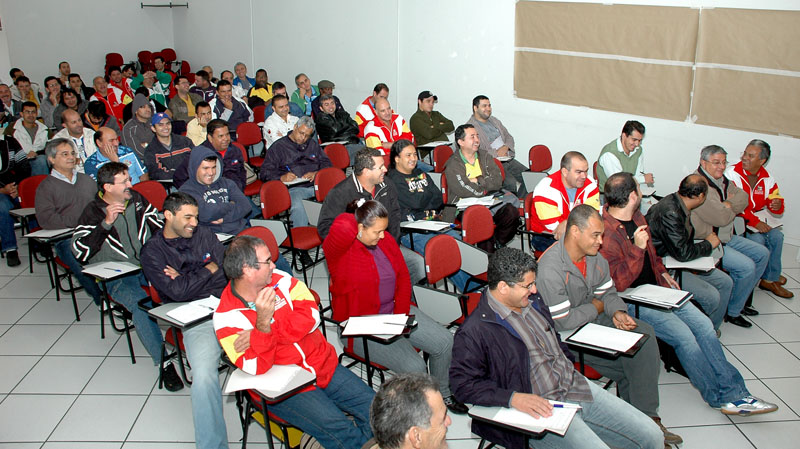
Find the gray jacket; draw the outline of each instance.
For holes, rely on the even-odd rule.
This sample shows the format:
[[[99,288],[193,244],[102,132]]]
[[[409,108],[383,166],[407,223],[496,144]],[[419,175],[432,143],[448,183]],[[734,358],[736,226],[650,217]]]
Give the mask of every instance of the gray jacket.
[[[173,115],[173,120],[176,120],[188,122],[193,118],[188,115],[188,106],[185,101],[181,100],[177,94],[169,102],[169,108]],[[200,95],[190,92],[188,94],[192,103],[196,107],[197,103],[203,101],[203,99]]]
[[[706,178],[709,186],[705,202],[691,213],[691,222],[695,230],[695,239],[704,239],[712,232],[716,233],[722,243],[727,243],[731,240],[733,232],[733,221],[737,215],[743,212],[748,204],[749,198],[747,193],[723,176],[720,180],[723,186],[721,190],[717,185],[702,169],[698,168],[695,173]],[[730,209],[722,204],[727,200],[731,205]]]
[[[588,322],[614,327],[612,317],[618,311],[627,311],[626,305],[618,295],[615,285],[611,277],[608,262],[599,253],[595,256],[586,256],[586,277],[583,276],[566,251],[562,239],[550,247],[540,258],[536,284],[554,320],[556,329],[560,331],[575,329]],[[592,302],[592,298],[596,298],[604,303],[604,314],[599,316]]]
[[[488,122],[497,128],[504,143],[509,149],[508,156],[515,157],[515,141],[501,121],[490,115]],[[479,134],[480,144],[479,149],[488,153],[494,157],[497,157],[497,151],[491,148],[491,143],[482,127],[473,114],[466,123],[473,125]]]

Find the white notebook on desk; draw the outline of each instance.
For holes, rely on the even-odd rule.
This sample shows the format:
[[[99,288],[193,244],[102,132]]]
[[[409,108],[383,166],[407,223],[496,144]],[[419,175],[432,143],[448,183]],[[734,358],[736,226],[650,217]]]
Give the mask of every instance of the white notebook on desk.
[[[587,323],[577,332],[568,338],[567,342],[572,341],[589,345],[621,352],[627,352],[644,336],[639,333],[626,331],[593,323]]]
[[[408,315],[402,314],[383,314],[376,315],[352,317],[348,319],[342,332],[342,336],[373,335],[399,335],[406,328],[408,321]]]
[[[220,299],[212,295],[206,298],[187,303],[168,312],[167,315],[183,323],[189,323],[213,314],[219,305]]]
[[[545,431],[549,431],[560,435],[564,435],[568,429],[579,407],[552,408],[552,416],[536,418],[526,413],[513,408],[501,407],[491,407],[473,406],[470,410],[470,414],[478,416],[488,420],[529,431],[535,433],[540,433]]]
[[[105,279],[119,276],[140,270],[140,267],[126,262],[102,262],[85,266],[83,272],[101,279]]]

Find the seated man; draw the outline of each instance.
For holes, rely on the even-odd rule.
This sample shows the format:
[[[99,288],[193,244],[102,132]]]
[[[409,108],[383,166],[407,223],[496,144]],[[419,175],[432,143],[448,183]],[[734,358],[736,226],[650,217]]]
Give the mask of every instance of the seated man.
[[[439,112],[433,110],[434,103],[439,99],[428,90],[421,92],[418,96],[418,109],[411,117],[409,122],[411,131],[415,138],[418,146],[424,146],[431,142],[442,141],[449,141],[447,134],[453,132],[455,128],[453,122],[445,117]]]
[[[105,107],[107,115],[116,119],[119,126],[123,125],[123,115],[122,111],[125,105],[134,100],[129,97],[125,96],[121,90],[109,85],[102,76],[98,76],[93,79],[94,93],[89,99],[90,102],[98,101],[102,103]]]
[[[506,175],[503,188],[517,194],[518,198],[524,198],[527,193],[521,174],[528,168],[515,159],[514,139],[499,119],[493,116],[490,100],[485,95],[478,95],[473,100],[472,105],[473,113],[467,123],[474,126],[477,130],[480,138],[480,149],[493,157],[507,159],[502,162]],[[516,187],[519,182],[519,188]]]
[[[604,376],[616,381],[620,397],[654,420],[661,428],[667,444],[681,444],[683,439],[664,428],[657,413],[659,403],[658,382],[658,372],[661,364],[653,328],[648,324],[628,315],[626,304],[619,298],[609,271],[609,263],[597,252],[602,242],[603,222],[597,210],[585,203],[575,207],[569,215],[564,236],[540,257],[539,284],[543,299],[554,319],[555,327],[558,331],[568,331],[579,327],[589,322],[628,331],[635,330],[649,336],[635,356],[610,359],[587,353],[585,357],[586,363]]]
[[[98,150],[88,158],[84,166],[86,174],[97,180],[97,175],[100,168],[108,162],[121,162],[127,167],[131,180],[134,185],[141,181],[149,180],[147,169],[136,155],[131,149],[119,144],[116,132],[109,128],[101,127],[94,135],[94,141]]]
[[[140,93],[135,95],[132,106],[133,117],[125,123],[122,129],[121,144],[133,150],[140,159],[144,159],[147,147],[155,136],[152,127],[151,120],[154,114],[154,109],[146,96]]]
[[[645,126],[637,121],[629,120],[624,125],[620,137],[604,146],[599,154],[597,168],[597,181],[602,193],[606,180],[615,173],[624,172],[632,174],[638,183],[652,185],[654,181],[653,173],[644,173],[643,162],[643,149],[641,144],[645,134]]]
[[[533,258],[517,249],[501,248],[488,259],[488,288],[483,292],[478,306],[456,333],[453,350],[453,360],[450,371],[451,384],[458,399],[476,405],[514,408],[535,418],[552,416],[553,406],[550,401],[566,401],[578,404],[582,409],[577,413],[564,436],[548,432],[540,440],[530,439],[524,434],[472,419],[472,432],[507,448],[539,447],[556,448],[602,448],[661,449],[664,445],[664,438],[656,424],[636,409],[585,378],[567,357],[547,307],[537,293],[537,264]]]
[[[291,211],[290,216],[293,227],[299,227],[308,226],[308,220],[302,200],[314,197],[314,189],[313,182],[318,171],[324,168],[332,166],[331,162],[322,149],[316,139],[310,139],[315,129],[313,119],[304,116],[298,120],[293,129],[288,135],[277,140],[268,151],[261,167],[259,177],[263,181],[279,180],[283,182],[292,182],[300,178],[307,181],[288,187],[291,198]],[[282,99],[275,99],[279,104]]]
[[[384,154],[388,153],[391,146],[396,140],[403,139],[414,142],[414,137],[409,128],[404,118],[398,114],[394,113],[387,99],[383,98],[379,98],[375,104],[376,117],[365,126],[364,131],[364,135],[366,146],[370,148],[378,148]]]
[[[95,89],[90,87],[86,86],[79,74],[73,72],[68,75],[69,87],[73,89],[78,95],[82,101],[88,102],[95,93]]]
[[[31,102],[37,105],[37,111],[38,109],[42,98],[39,86],[31,83],[30,79],[21,72],[23,71],[18,71],[19,75],[12,79],[16,92],[14,98],[22,102]]]
[[[130,98],[134,98],[135,95],[129,83],[127,78],[124,77],[122,69],[118,66],[112,66],[114,65],[108,67],[107,72],[108,73],[107,80],[110,86],[120,89],[124,95]],[[64,85],[68,87],[68,83]]]
[[[684,262],[712,255],[712,251],[722,243],[713,231],[702,240],[695,240],[695,231],[691,221],[691,211],[703,204],[707,197],[708,185],[700,175],[689,175],[682,180],[678,191],[665,197],[649,209],[646,218],[648,223],[653,244],[659,257],[670,256],[680,262]],[[724,272],[716,268],[707,272],[695,272],[691,270],[682,270],[682,288],[693,293],[704,312],[709,316],[715,329],[719,329],[726,312],[733,287],[733,280]]]
[[[57,137],[48,142],[45,151],[49,161],[53,168],[50,175],[45,178],[36,190],[35,199],[36,220],[42,229],[51,230],[76,227],[86,205],[93,201],[97,193],[97,183],[89,176],[79,172],[76,168],[78,160],[72,140]],[[98,306],[101,302],[102,294],[97,284],[93,278],[82,273],[82,266],[71,252],[71,239],[63,239],[53,245],[57,256],[67,265],[77,280]],[[75,111],[69,111],[76,115]]]
[[[445,162],[444,173],[447,184],[447,202],[455,205],[461,198],[480,197],[494,194],[501,191],[502,185],[502,176],[499,168],[489,154],[479,148],[480,142],[478,131],[473,125],[465,124],[460,126],[455,130],[456,152]],[[493,239],[482,243],[482,248],[488,251],[493,250],[494,243],[504,245],[511,241],[515,235],[519,216],[516,197],[509,193],[503,204],[490,209],[496,226]]]
[[[372,95],[367,97],[356,109],[355,120],[359,127],[359,133],[358,137],[363,138],[365,137],[364,130],[367,124],[376,118],[375,104],[379,98],[387,99],[389,94],[389,89],[387,85],[383,83],[379,83],[374,87]]]
[[[749,328],[753,325],[740,314],[754,315],[758,312],[752,308],[745,309],[746,302],[763,275],[769,260],[769,250],[764,246],[756,242],[737,235],[733,235],[733,222],[736,216],[746,209],[748,202],[748,195],[734,183],[723,176],[727,164],[726,151],[717,145],[709,145],[702,149],[700,164],[695,173],[703,176],[710,187],[705,202],[692,213],[691,220],[698,238],[704,238],[712,233],[717,235],[723,246],[722,266],[729,274],[733,280],[733,289],[727,311],[725,321],[741,327]]]
[[[374,441],[380,449],[439,449],[447,447],[446,437],[448,428],[452,423],[440,392],[438,382],[430,375],[419,373],[405,373],[397,375],[381,385],[371,404],[370,411],[370,424],[375,436]]]
[[[207,125],[212,119],[212,114],[210,106],[206,101],[199,101],[195,107],[195,117],[187,123],[187,130],[186,135],[192,142],[195,146],[200,145],[207,140]]]
[[[781,258],[784,238],[782,230],[778,227],[772,228],[763,220],[768,214],[782,215],[784,211],[784,199],[781,195],[776,181],[763,166],[767,163],[771,155],[770,145],[762,140],[754,139],[747,145],[739,163],[728,168],[724,175],[750,196],[750,200],[742,214],[745,219],[747,227],[745,234],[747,238],[766,247],[770,253],[768,263],[759,283],[759,288],[770,291],[781,298],[792,298],[794,294],[782,286],[788,281],[781,274]]]
[[[107,114],[104,104],[98,101],[90,101],[87,105],[86,110],[82,117],[85,127],[89,128],[95,131],[102,127],[106,127],[113,130],[117,135],[121,135],[121,128],[116,118]]]
[[[282,95],[288,99],[289,97],[285,84],[279,81],[272,84],[273,97],[267,104],[265,109],[265,113],[264,118],[268,117],[274,113],[274,109],[272,104],[274,97],[278,95]],[[298,105],[289,101],[289,114],[295,117],[299,118],[305,115]]]
[[[240,236],[233,240],[226,251],[223,263],[225,274],[231,281],[222,293],[220,304],[214,316],[214,326],[221,345],[232,362],[250,375],[264,374],[274,365],[297,365],[317,375],[315,385],[270,406],[270,412],[290,423],[295,423],[319,441],[326,449],[348,449],[360,447],[373,436],[369,426],[369,408],[374,392],[356,376],[338,363],[335,349],[325,338],[319,328],[321,320],[314,298],[307,286],[287,273],[275,270],[269,250],[262,240],[250,236]]]
[[[18,253],[15,229],[16,219],[9,214],[9,211],[18,207],[18,184],[31,175],[30,162],[21,146],[13,136],[7,136],[0,141],[0,187],[0,225],[0,247],[9,267],[15,267],[21,264]]]
[[[318,115],[322,113],[321,102],[321,97],[326,96],[326,95],[332,97],[335,103],[335,111],[345,111],[338,97],[332,94],[336,84],[328,80],[321,80],[318,84],[320,95],[312,101],[312,116],[316,121]]]
[[[208,102],[212,109],[213,118],[225,120],[231,133],[235,135],[236,130],[241,123],[247,122],[253,120],[253,112],[244,101],[237,97],[234,97],[231,84],[225,80],[221,80],[217,86],[217,96]]]
[[[48,137],[47,127],[37,119],[37,106],[33,102],[27,101],[22,103],[21,116],[14,124],[6,129],[5,135],[12,135],[22,147],[25,154],[29,160],[32,175],[42,175],[48,173],[47,161],[44,155],[44,150]]]
[[[312,112],[311,104],[320,94],[318,86],[312,85],[308,77],[304,73],[300,73],[295,77],[295,81],[297,88],[291,95],[291,102],[297,105],[303,112],[307,116],[311,116]]]
[[[180,191],[189,194],[195,198],[199,205],[199,221],[201,225],[207,227],[214,232],[226,233],[235,235],[244,230],[248,223],[247,217],[251,211],[250,201],[242,192],[234,182],[222,176],[222,162],[217,153],[208,147],[202,145],[192,150],[189,160],[189,170],[194,176],[181,185]]]
[[[163,303],[184,302],[202,299],[212,295],[219,297],[227,283],[222,267],[224,248],[213,232],[206,227],[198,225],[198,205],[194,198],[184,193],[179,192],[168,195],[164,203],[164,227],[153,235],[142,248],[141,261],[144,274],[155,290]],[[213,324],[211,320],[183,330],[183,342],[192,373],[191,393],[196,445],[200,448],[214,448],[227,447],[227,439],[218,369],[221,349],[215,335]]]
[[[282,95],[275,95],[272,99],[273,113],[265,118],[262,132],[264,139],[264,144],[267,149],[271,147],[273,143],[289,134],[294,128],[299,118],[289,114],[289,99]]]
[[[337,107],[336,99],[333,95],[324,94],[318,98],[321,104],[321,110],[315,113],[315,121],[316,127],[321,143],[334,142],[343,142],[350,156],[350,164],[352,165],[354,161],[355,153],[364,146],[358,137],[358,125],[343,108]]]
[[[7,123],[19,118],[21,114],[21,106],[22,102],[13,98],[11,89],[8,85],[0,83],[0,100],[2,108],[4,112],[2,123]]]
[[[580,152],[570,151],[563,156],[560,162],[560,170],[541,180],[534,189],[533,196],[533,210],[531,214],[532,230],[537,233],[552,234],[552,237],[543,235],[533,235],[532,246],[539,251],[544,251],[564,235],[567,219],[572,209],[581,204],[588,204],[599,210],[600,206],[598,186],[595,181],[588,177],[588,162]]]
[[[77,151],[75,160],[76,168],[80,173],[85,173],[85,163],[89,156],[95,153],[97,150],[94,140],[95,131],[88,128],[84,127],[79,113],[71,109],[65,109],[61,115],[61,121],[63,128],[52,137],[55,138],[64,138],[72,141]]]
[[[172,133],[172,125],[170,117],[164,113],[158,113],[153,116],[151,121],[152,125],[153,138],[145,150],[144,162],[151,179],[158,180],[172,180],[176,169],[188,158],[194,145],[187,137]]]
[[[227,122],[221,119],[213,119],[206,125],[207,133],[207,139],[195,148],[204,147],[212,150],[218,155],[222,162],[223,169],[222,176],[235,182],[240,191],[244,191],[246,184],[246,174],[243,156],[241,150],[231,143],[231,137]],[[173,183],[175,187],[179,187],[190,178],[189,165],[189,160],[185,159],[183,163],[175,170],[173,177]]]
[[[234,66],[235,77],[233,81],[233,85],[241,87],[245,92],[249,91],[256,82],[255,78],[247,76],[247,68],[245,64],[241,62],[237,62]]]
[[[751,396],[739,371],[727,361],[710,320],[691,303],[687,302],[682,307],[669,310],[644,306],[639,308],[639,318],[654,327],[656,336],[673,347],[692,384],[698,389],[703,399],[713,408],[719,409],[722,413],[746,415],[765,413],[776,411],[778,406]],[[609,177],[604,188],[606,202],[603,215],[604,230],[601,253],[608,263],[617,292],[646,284],[679,289],[679,285],[669,274],[658,256],[651,240],[645,219],[639,210],[642,197],[637,182],[631,173],[619,172]],[[629,313],[633,313],[635,307],[632,303],[627,305]]]
[[[255,83],[248,91],[247,96],[248,100],[248,104],[251,108],[251,109],[258,105],[263,105],[270,101],[273,97],[272,84],[268,82],[268,75],[266,69],[258,69],[256,72]]]
[[[389,212],[387,232],[398,242],[400,237],[400,224],[403,220],[401,213],[397,191],[393,183],[384,181],[387,170],[385,166],[384,159],[379,150],[365,147],[356,154],[352,175],[341,182],[331,189],[325,199],[321,208],[317,227],[320,237],[324,240],[327,236],[331,226],[336,217],[347,210],[347,205],[360,198],[367,200],[375,200],[381,203]],[[424,259],[417,253],[400,244],[400,249],[408,268],[412,285],[425,278]]]
[[[152,234],[163,226],[157,211],[143,196],[131,189],[131,179],[126,164],[119,162],[107,162],[97,173],[97,184],[101,194],[88,203],[80,217],[72,239],[72,251],[78,261],[83,264],[113,261],[132,263],[138,266],[142,247]],[[147,296],[142,287],[148,284],[142,273],[138,272],[105,282],[109,295],[113,300],[131,313],[136,333],[153,360],[154,365],[159,366],[161,362],[162,333],[156,323],[137,303]],[[174,367],[170,365],[162,369],[165,386],[170,392],[183,389],[183,384]]]
[[[179,121],[188,122],[195,118],[197,105],[204,100],[200,95],[190,92],[190,85],[187,77],[182,75],[175,78],[175,86],[176,94],[169,102],[169,108],[173,115],[174,120]]]
[[[209,72],[203,70],[195,72],[195,84],[190,88],[190,92],[200,96],[205,102],[210,102],[216,95],[216,89],[210,82]]]

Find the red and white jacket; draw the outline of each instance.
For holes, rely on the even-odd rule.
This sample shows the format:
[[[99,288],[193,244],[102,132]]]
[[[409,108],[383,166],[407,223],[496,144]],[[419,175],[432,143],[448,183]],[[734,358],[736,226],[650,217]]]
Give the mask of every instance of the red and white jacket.
[[[358,137],[362,138],[365,137],[364,130],[368,123],[376,118],[376,113],[371,103],[372,96],[368,96],[356,109],[355,120],[359,128]]]
[[[216,334],[221,346],[228,356],[240,369],[251,375],[263,374],[274,365],[297,365],[316,375],[317,379],[316,384],[324,389],[328,385],[338,364],[336,352],[332,345],[327,341],[319,329],[321,321],[319,311],[313,295],[304,283],[279,270],[274,270],[270,284],[275,286],[277,295],[276,304],[270,331],[265,333],[255,329],[257,312],[234,292],[231,283],[224,289],[219,306],[214,314],[213,321]],[[236,352],[234,342],[241,330],[252,330],[250,336],[250,347],[242,353]]]
[[[129,84],[125,78],[121,85],[116,83],[112,80],[109,80],[108,85],[121,90],[125,96],[127,96],[132,99],[134,98],[135,94],[131,88]]]
[[[576,205],[587,204],[600,211],[599,192],[597,183],[592,179],[587,177],[583,187],[577,189],[574,202],[570,202],[559,170],[539,182],[533,192],[533,210],[531,220],[531,227],[533,232],[544,233],[554,233],[560,222],[567,220],[570,212]]]
[[[784,211],[784,200],[779,191],[778,186],[775,180],[767,171],[763,166],[759,170],[756,174],[758,178],[754,187],[752,189],[747,179],[747,174],[740,162],[727,168],[725,172],[725,176],[749,195],[749,202],[747,207],[740,215],[744,217],[748,226],[755,226],[761,221],[754,213],[763,210],[766,206],[772,214],[781,215]],[[780,199],[781,203],[779,209],[773,209],[768,207],[773,199]]]
[[[122,90],[111,85],[108,85],[107,94],[107,98],[104,98],[97,92],[90,97],[89,101],[102,101],[105,105],[107,114],[117,119],[120,129],[123,125],[123,110],[126,104],[131,102],[132,98],[126,96]]]
[[[410,130],[408,124],[400,114],[393,113],[390,120],[390,127],[387,127],[378,117],[368,123],[364,129],[364,133],[365,143],[367,147],[381,149],[383,142],[394,142],[401,139],[405,139],[414,142],[414,137]]]

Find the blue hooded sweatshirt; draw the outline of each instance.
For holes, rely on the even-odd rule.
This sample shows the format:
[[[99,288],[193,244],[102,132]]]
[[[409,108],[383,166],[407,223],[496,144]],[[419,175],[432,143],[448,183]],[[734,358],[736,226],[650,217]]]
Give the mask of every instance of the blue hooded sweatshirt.
[[[204,146],[198,146],[191,153],[189,161],[189,179],[180,187],[180,191],[190,194],[198,201],[199,211],[199,224],[209,227],[212,231],[238,235],[248,224],[247,217],[252,210],[249,200],[232,180],[222,177],[222,164],[216,152]],[[217,167],[215,177],[210,185],[206,185],[198,181],[197,172],[203,160],[210,157],[215,158]],[[214,224],[218,219],[222,219],[221,223]]]

